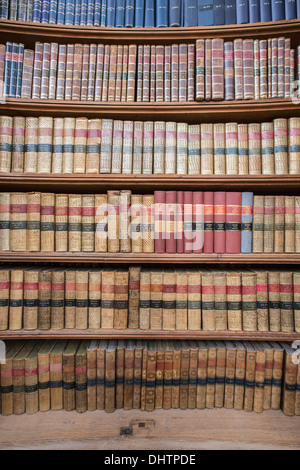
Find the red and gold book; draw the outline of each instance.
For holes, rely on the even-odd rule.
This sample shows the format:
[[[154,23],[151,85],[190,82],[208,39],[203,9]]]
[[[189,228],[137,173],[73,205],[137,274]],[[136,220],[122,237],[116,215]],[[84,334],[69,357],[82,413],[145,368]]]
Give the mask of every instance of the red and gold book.
[[[184,223],[183,234],[183,253],[193,253],[193,191],[183,191],[183,207],[184,211],[183,218]]]
[[[243,42],[243,81],[244,95],[244,99],[254,99],[254,39],[244,39]]]
[[[224,100],[224,40],[219,38],[213,38],[212,41],[212,100]]]
[[[193,235],[193,253],[203,253],[204,237],[205,215],[205,208],[203,202],[203,191],[193,191],[193,207],[192,211]]]
[[[203,101],[205,97],[205,40],[203,39],[199,39],[197,40],[196,41],[196,98],[195,96],[196,101]]]
[[[179,89],[179,49],[178,44],[172,44],[171,49],[171,102],[175,102],[179,101],[179,95],[178,91]]]
[[[214,192],[214,229],[213,233],[214,239],[214,253],[225,253],[226,230],[226,192],[220,191]]]
[[[175,237],[176,233],[176,229],[175,225],[176,221],[176,195],[177,197],[176,191],[166,191],[165,196],[165,222],[166,244],[166,253],[176,253],[176,239]]]
[[[83,45],[81,44],[77,44],[77,42],[74,46],[74,66],[73,70],[72,91],[72,100],[80,100],[81,92],[81,84],[83,53]]]
[[[155,228],[154,226],[155,240],[155,253],[165,253],[166,245],[165,217],[166,193],[165,191],[154,191],[154,220]]]
[[[226,253],[240,253],[241,249],[241,216],[242,192],[227,192],[226,195]]]

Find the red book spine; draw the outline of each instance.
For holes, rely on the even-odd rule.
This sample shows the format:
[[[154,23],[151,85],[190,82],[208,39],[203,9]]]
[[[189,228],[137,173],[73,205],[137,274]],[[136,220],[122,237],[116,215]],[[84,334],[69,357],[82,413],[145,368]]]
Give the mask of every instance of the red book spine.
[[[227,192],[226,195],[226,253],[240,253],[241,249],[241,216],[242,192]]]
[[[226,214],[226,192],[219,191],[214,193],[214,253],[225,253],[225,238],[226,234],[225,230]]]
[[[166,244],[165,241],[165,209],[166,191],[154,191],[154,211],[155,233],[155,253],[165,253]]]
[[[165,220],[166,242],[166,253],[176,253],[175,222],[176,224],[176,191],[166,191],[165,208]]]
[[[183,243],[184,253],[192,253],[193,251],[193,232],[192,228],[193,202],[193,192],[191,191],[184,191],[183,195],[184,203],[184,232]]]
[[[183,237],[184,223],[183,219],[184,211],[184,204],[183,191],[177,191],[177,201],[176,222],[176,239],[177,253],[183,253]]]
[[[194,233],[193,242],[193,253],[203,253],[204,235],[204,212],[203,195],[203,191],[194,191],[193,194],[193,210],[192,214],[193,228],[193,235]]]
[[[214,192],[204,192],[204,200],[203,198],[204,204],[204,245],[203,249],[204,253],[214,253],[214,229],[213,231],[214,225]]]

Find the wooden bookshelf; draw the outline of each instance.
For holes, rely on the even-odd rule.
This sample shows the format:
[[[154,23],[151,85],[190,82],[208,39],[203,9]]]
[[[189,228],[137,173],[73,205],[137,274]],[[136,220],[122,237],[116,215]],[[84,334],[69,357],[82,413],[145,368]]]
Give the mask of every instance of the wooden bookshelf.
[[[263,412],[263,415],[222,409],[202,410],[176,410],[171,409],[144,413],[138,409],[127,413],[119,409],[110,415],[100,411],[81,414],[74,412],[39,413],[32,415],[0,417],[5,424],[0,432],[0,448],[61,448],[107,448],[110,441],[115,448],[126,449],[131,445],[144,449],[161,448],[163,442],[166,449],[190,448],[201,449],[215,448],[240,449],[240,442],[246,448],[266,449],[275,448],[300,448],[300,423],[297,417],[291,418],[278,411]],[[213,123],[234,121],[242,123],[261,122],[279,117],[286,118],[300,116],[300,105],[293,103],[291,99],[246,100],[234,101],[157,103],[121,103],[107,102],[39,100],[6,98],[0,105],[0,113],[12,116],[59,116],[64,117],[113,118],[135,120],[168,120],[191,123],[209,122]],[[219,37],[229,40],[240,38],[262,39],[283,36],[290,37],[292,48],[299,44],[300,20],[194,28],[102,28],[50,25],[0,20],[0,37],[2,42],[15,41],[24,43],[26,47],[33,48],[36,41],[67,43],[153,44],[190,43],[200,38]],[[15,174],[0,174],[0,184],[3,191],[97,192],[115,188],[136,189],[142,192],[162,188],[168,189],[252,190],[259,194],[300,194],[300,175],[269,176],[137,175],[81,175]],[[241,266],[299,266],[300,254],[211,254],[81,253],[0,252],[0,263],[34,263],[119,264],[174,265]],[[292,341],[300,339],[300,333],[231,331],[151,330],[130,329],[122,330],[111,329],[85,330],[71,329],[51,330],[13,330],[0,331],[0,338],[6,340],[81,338],[167,339]],[[135,441],[116,440],[121,425],[133,426]],[[156,423],[142,435],[137,423],[147,421]]]

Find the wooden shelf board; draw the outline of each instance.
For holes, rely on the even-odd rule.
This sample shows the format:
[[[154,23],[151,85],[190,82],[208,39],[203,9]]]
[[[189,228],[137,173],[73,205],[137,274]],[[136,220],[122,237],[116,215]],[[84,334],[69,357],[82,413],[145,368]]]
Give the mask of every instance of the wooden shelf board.
[[[173,409],[167,410],[157,409],[150,413],[139,410],[127,410],[119,409],[112,413],[98,410],[81,413],[74,411],[39,412],[32,415],[19,415],[1,416],[0,449],[62,449],[75,450],[90,449],[105,450],[105,456],[111,457],[111,450],[162,450],[195,450],[198,458],[202,458],[196,451],[225,449],[232,450],[271,450],[282,449],[289,450],[300,449],[300,421],[298,416],[291,417],[286,416],[279,410],[267,410],[262,413],[248,412],[222,408],[202,409]],[[120,436],[120,427],[132,427],[132,436]],[[145,423],[141,427],[138,423]],[[146,452],[143,458],[147,459]]]
[[[179,122],[227,122],[230,118],[242,123],[246,122],[261,121],[267,119],[273,119],[277,117],[300,117],[300,106],[293,103],[291,99],[246,100],[228,101],[192,102],[173,102],[167,103],[149,102],[145,103],[135,102],[124,103],[120,102],[71,101],[59,100],[42,100],[11,98],[7,98],[0,105],[0,112],[13,115],[39,116],[43,115],[59,117],[78,116],[83,116],[91,118],[112,118],[138,120],[154,120],[169,119]]]
[[[201,27],[189,27],[181,28],[177,27],[161,28],[103,28],[63,25],[53,25],[15,21],[0,19],[0,33],[5,40],[14,40],[17,35],[18,41],[25,42],[26,46],[32,46],[36,40],[42,41],[57,40],[61,43],[66,43],[71,40],[82,43],[92,41],[96,43],[106,42],[122,44],[127,44],[131,42],[138,43],[148,43],[155,44],[160,43],[164,44],[183,41],[190,42],[200,38],[207,38],[220,37],[228,39],[232,39],[241,37],[246,38],[266,38],[272,36],[279,36],[286,35],[292,39],[296,39],[299,32],[300,19],[272,22],[213,26]]]
[[[207,254],[203,253],[199,254],[195,254],[143,253],[109,253],[67,252],[0,252],[0,262],[44,263],[42,262],[53,263],[119,263],[134,264],[138,263],[149,264],[206,264],[245,264],[249,265],[266,264],[298,264],[300,261],[300,254],[266,254],[262,253],[240,254]]]
[[[270,191],[283,192],[289,192],[299,190],[300,184],[300,175],[296,176],[292,175],[276,175],[272,176],[264,175],[255,176],[251,175],[228,175],[224,176],[210,175],[149,175],[99,174],[95,175],[83,174],[74,174],[70,175],[64,174],[46,174],[0,173],[0,182],[1,188],[9,190],[25,190],[30,191],[34,190],[65,191],[76,191],[80,192],[93,191],[122,188],[124,189],[149,190],[168,188],[173,189],[183,188],[188,189],[192,187],[206,190],[209,188],[213,190],[246,190],[264,192],[269,193]]]
[[[62,339],[66,338],[71,339],[88,339],[103,338],[108,339],[112,338],[135,339],[169,339],[210,340],[216,340],[273,341],[291,341],[300,340],[300,332],[287,333],[283,332],[266,332],[226,331],[210,331],[178,330],[154,330],[128,329],[124,330],[108,329],[71,329],[53,330],[10,330],[0,331],[0,339],[4,340],[21,339]]]

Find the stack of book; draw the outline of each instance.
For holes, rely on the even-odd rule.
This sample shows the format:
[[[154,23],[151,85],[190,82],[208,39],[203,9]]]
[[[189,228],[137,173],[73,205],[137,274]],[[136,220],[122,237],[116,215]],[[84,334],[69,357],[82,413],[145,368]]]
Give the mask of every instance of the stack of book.
[[[39,411],[61,410],[82,412],[100,410],[113,413],[116,409],[151,411],[158,409],[201,409],[224,408],[260,413],[266,410],[282,410],[284,414],[291,416],[300,414],[299,400],[300,366],[292,362],[294,352],[289,343],[225,341],[153,341],[97,340],[7,342],[7,362],[1,365],[1,381],[2,415],[34,414]]]
[[[136,121],[113,119],[90,119],[83,117],[42,117],[2,116],[0,118],[0,172],[10,173],[83,174],[168,174],[191,175],[300,175],[300,117],[278,118],[270,122],[254,123],[247,124],[234,122],[191,124],[182,122],[158,121]]]
[[[221,38],[200,39],[193,43],[185,43],[166,45],[137,45],[81,44],[35,43],[35,50],[24,49],[24,45],[13,42],[0,45],[0,54],[3,59],[0,70],[0,78],[4,83],[3,95],[8,97],[42,99],[123,102],[181,102],[231,100],[255,100],[271,98],[289,98],[298,92],[295,83],[295,62],[299,63],[299,45],[295,55],[295,49],[291,47],[290,38],[280,37],[264,39],[238,39],[227,41]]]
[[[269,1],[212,0],[74,0],[67,3],[63,0],[29,0],[25,3],[21,0],[7,0],[3,5],[0,14],[0,18],[48,24],[73,25],[103,27],[175,27],[181,26],[185,27],[264,22],[294,19],[300,16],[299,6],[294,2],[283,0],[279,2]]]
[[[25,252],[46,252],[155,253],[300,253],[300,196],[253,196],[253,192],[195,191],[168,191],[158,190],[151,194],[132,194],[131,190],[110,190],[105,194],[62,194],[33,192],[29,193],[0,193],[0,251]]]
[[[300,272],[296,270],[272,270],[256,269],[217,270],[201,268],[148,268],[137,266],[126,268],[104,267],[38,267],[34,266],[20,267],[3,266],[0,270],[0,330],[47,330],[76,329],[81,330],[110,329],[123,330],[128,329],[182,331],[221,331],[300,332]]]

